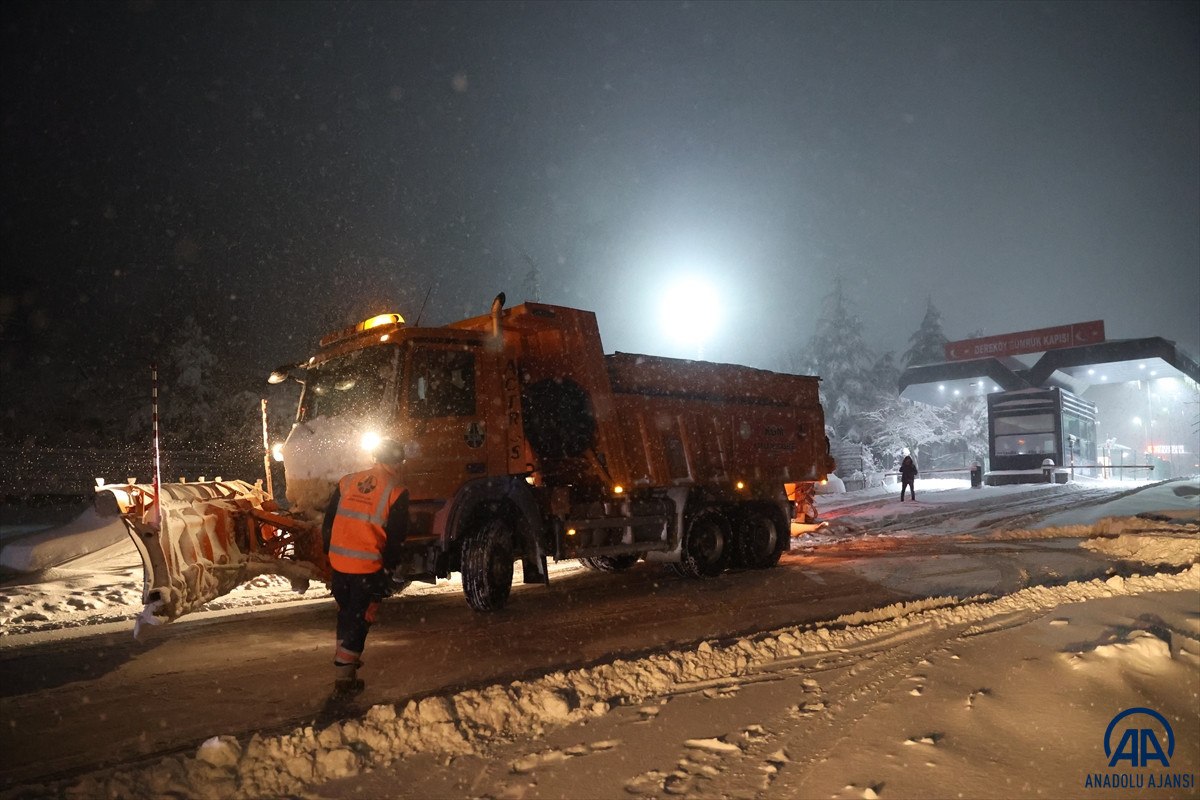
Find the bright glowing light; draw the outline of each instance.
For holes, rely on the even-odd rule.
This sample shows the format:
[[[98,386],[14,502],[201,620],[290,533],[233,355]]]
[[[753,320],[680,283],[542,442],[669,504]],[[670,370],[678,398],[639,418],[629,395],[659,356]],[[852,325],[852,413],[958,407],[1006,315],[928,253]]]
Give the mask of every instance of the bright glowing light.
[[[745,485],[743,481],[737,481],[736,484],[736,489],[741,490],[745,488]]]
[[[667,335],[679,342],[693,343],[699,346],[712,337],[715,326],[719,323],[721,314],[720,299],[717,290],[707,281],[697,277],[688,277],[678,281],[667,288],[660,307],[661,324]]]
[[[1140,417],[1135,416],[1134,418],[1133,416],[1132,423],[1135,425],[1141,425],[1142,421]]]
[[[273,459],[277,462],[282,462],[284,459],[283,446],[283,442],[277,442],[271,446],[271,454]]]
[[[382,440],[380,434],[374,431],[368,431],[362,435],[360,444],[363,449],[369,452],[373,452],[378,447]]]
[[[944,385],[940,385],[937,387],[939,391],[944,391],[946,387]]]
[[[368,330],[382,325],[393,324],[402,324],[404,321],[401,315],[394,313],[388,313],[375,316],[365,320],[358,325],[359,330]]]
[[[615,485],[613,488],[613,494],[621,494],[624,492],[624,488],[620,485]]]

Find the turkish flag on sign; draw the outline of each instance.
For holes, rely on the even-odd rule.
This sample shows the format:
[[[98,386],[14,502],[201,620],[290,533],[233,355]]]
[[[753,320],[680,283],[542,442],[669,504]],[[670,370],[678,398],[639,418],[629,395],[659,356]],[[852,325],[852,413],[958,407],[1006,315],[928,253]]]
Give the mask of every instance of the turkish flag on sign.
[[[1072,324],[1072,340],[1077,345],[1084,345],[1105,341],[1104,322],[1101,320]]]

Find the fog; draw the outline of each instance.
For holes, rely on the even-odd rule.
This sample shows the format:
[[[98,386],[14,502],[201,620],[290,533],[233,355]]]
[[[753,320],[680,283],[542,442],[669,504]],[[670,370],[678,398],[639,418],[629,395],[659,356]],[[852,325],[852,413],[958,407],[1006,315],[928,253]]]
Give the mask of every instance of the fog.
[[[254,375],[307,354],[323,332],[387,309],[434,324],[484,312],[496,292],[596,310],[607,349],[713,359],[778,369],[811,335],[834,276],[840,278],[873,348],[900,351],[932,299],[951,339],[1103,318],[1110,339],[1162,336],[1200,353],[1200,128],[1199,11],[1194,4],[653,3],[171,4],[132,0],[121,3],[9,3],[4,8],[3,320],[6,370],[19,369],[32,351],[43,364],[96,360],[117,371],[150,358],[175,319],[193,313],[212,337],[214,350]],[[661,322],[663,295],[679,280],[706,281],[721,299],[695,337],[680,336]]]

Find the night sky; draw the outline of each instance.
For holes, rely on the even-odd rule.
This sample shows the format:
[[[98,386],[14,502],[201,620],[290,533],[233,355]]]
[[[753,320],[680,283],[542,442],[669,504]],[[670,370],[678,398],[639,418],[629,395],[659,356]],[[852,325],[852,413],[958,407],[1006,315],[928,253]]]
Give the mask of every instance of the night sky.
[[[70,333],[74,356],[142,364],[171,319],[192,313],[213,336],[214,349],[256,374],[309,354],[320,334],[379,311],[396,309],[413,319],[429,291],[422,325],[483,313],[499,290],[513,303],[530,296],[530,263],[539,269],[541,300],[596,310],[607,350],[695,356],[659,324],[658,301],[673,279],[701,275],[722,293],[703,356],[776,369],[811,336],[834,277],[840,277],[872,347],[902,353],[932,298],[951,340],[1103,318],[1109,338],[1166,336],[1195,356],[1200,348],[1200,6],[1193,3],[420,3],[167,3],[137,0],[123,3],[6,3],[3,8],[3,297],[6,328],[34,323]]]

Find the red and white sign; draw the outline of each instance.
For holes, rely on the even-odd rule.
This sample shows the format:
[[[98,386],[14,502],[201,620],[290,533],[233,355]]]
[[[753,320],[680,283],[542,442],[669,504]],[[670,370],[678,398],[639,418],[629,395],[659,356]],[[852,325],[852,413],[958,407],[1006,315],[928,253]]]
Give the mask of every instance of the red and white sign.
[[[1092,344],[1105,341],[1104,321],[1098,320],[1088,322],[946,343],[945,354],[947,361],[967,360],[989,357],[999,357],[1041,352],[1049,350]]]

